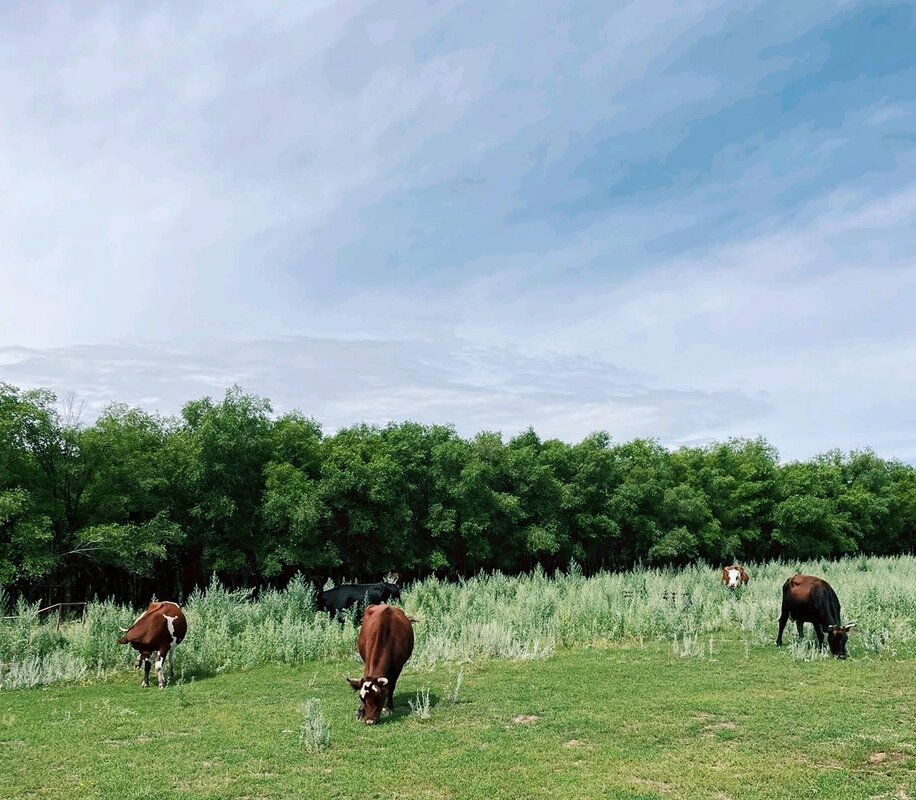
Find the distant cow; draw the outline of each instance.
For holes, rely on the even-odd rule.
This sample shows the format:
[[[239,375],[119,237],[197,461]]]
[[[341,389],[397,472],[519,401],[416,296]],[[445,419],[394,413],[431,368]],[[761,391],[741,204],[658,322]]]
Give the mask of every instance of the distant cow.
[[[723,585],[730,589],[734,589],[741,585],[747,585],[749,578],[748,574],[742,565],[733,564],[723,568],[721,577]]]
[[[784,628],[790,617],[796,622],[799,638],[803,637],[803,626],[806,621],[813,624],[819,647],[823,648],[825,631],[831,652],[836,657],[844,660],[847,656],[846,647],[849,631],[856,623],[841,625],[841,607],[836,593],[826,581],[816,577],[805,575],[795,575],[786,581],[783,587],[782,606],[776,645],[781,647]]]
[[[331,618],[354,606],[361,608],[364,602],[369,606],[385,603],[395,600],[400,601],[400,590],[396,582],[398,575],[394,576],[395,583],[383,581],[372,584],[346,584],[321,592],[318,597],[318,609],[329,613]]]
[[[164,688],[163,664],[166,654],[169,658],[170,677],[174,675],[174,649],[184,640],[187,630],[187,622],[184,614],[177,604],[167,601],[152,603],[144,613],[140,615],[131,627],[123,630],[125,634],[117,643],[122,644],[130,644],[138,653],[135,668],[139,669],[144,663],[144,676],[141,686],[149,687],[150,659],[153,652],[157,653],[156,667],[159,689]]]
[[[359,693],[360,703],[356,716],[357,720],[363,719],[367,725],[376,723],[385,707],[392,713],[394,709],[393,698],[397,681],[406,662],[411,656],[414,643],[414,635],[410,619],[398,608],[384,604],[370,606],[365,611],[358,640],[358,650],[364,662],[363,678],[359,679],[347,678],[348,683]]]

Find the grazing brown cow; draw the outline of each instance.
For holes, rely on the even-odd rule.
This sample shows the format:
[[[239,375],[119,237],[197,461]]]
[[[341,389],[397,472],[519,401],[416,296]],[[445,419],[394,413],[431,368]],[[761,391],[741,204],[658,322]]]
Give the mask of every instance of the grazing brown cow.
[[[722,582],[728,589],[734,589],[741,585],[747,585],[749,578],[748,574],[743,566],[735,564],[723,567],[722,576]]]
[[[393,698],[397,681],[406,662],[413,652],[414,636],[411,620],[397,607],[382,604],[367,607],[362,619],[362,624],[358,640],[358,650],[364,662],[363,678],[359,679],[347,678],[348,683],[359,693],[360,705],[356,715],[357,720],[363,719],[367,725],[378,721],[383,709],[387,706],[389,713],[394,711]]]
[[[806,621],[813,624],[819,647],[823,649],[825,631],[832,655],[840,659],[847,659],[846,646],[849,631],[856,623],[841,624],[841,608],[837,595],[829,583],[817,577],[797,574],[785,581],[783,588],[782,606],[776,645],[781,647],[784,628],[789,618],[796,621],[799,638],[803,638],[803,626]]]
[[[135,668],[139,669],[144,663],[144,676],[141,686],[149,687],[150,657],[154,651],[158,654],[156,668],[159,688],[164,689],[163,662],[167,654],[169,658],[170,678],[174,676],[174,649],[184,640],[187,630],[187,622],[184,614],[177,604],[168,601],[152,603],[144,613],[140,615],[131,627],[123,630],[125,634],[117,643],[122,644],[130,644],[138,653]]]

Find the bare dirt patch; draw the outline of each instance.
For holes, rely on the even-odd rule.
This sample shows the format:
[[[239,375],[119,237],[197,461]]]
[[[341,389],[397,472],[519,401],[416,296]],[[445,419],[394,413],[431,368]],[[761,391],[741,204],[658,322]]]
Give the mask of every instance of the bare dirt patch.
[[[721,721],[703,726],[702,732],[704,736],[712,736],[721,731],[730,731],[737,730],[737,724],[730,721]]]
[[[898,752],[889,752],[878,751],[870,754],[867,759],[868,764],[874,766],[889,763],[897,763],[908,760],[907,754]]]
[[[513,722],[517,724],[524,725],[532,725],[540,718],[535,715],[519,715],[513,718]]]

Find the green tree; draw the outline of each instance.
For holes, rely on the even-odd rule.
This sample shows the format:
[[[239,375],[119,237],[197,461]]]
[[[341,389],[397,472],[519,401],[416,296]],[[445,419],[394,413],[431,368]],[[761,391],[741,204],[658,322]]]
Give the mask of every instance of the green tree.
[[[793,558],[827,557],[856,551],[859,545],[858,536],[852,525],[849,511],[842,506],[841,497],[844,493],[841,466],[835,454],[829,454],[808,462],[797,462],[784,466],[779,474],[779,500],[773,511],[774,524],[773,539],[781,555]]]
[[[664,535],[663,527],[665,492],[674,484],[671,467],[671,456],[657,441],[638,439],[613,448],[614,470],[618,477],[613,487],[609,500],[609,514],[620,530],[619,545],[611,555],[611,565],[616,568],[623,568],[647,559],[653,547]],[[657,551],[660,561],[662,555]]]
[[[73,584],[79,573],[79,559],[74,550],[74,533],[81,525],[84,492],[92,472],[92,465],[80,447],[81,430],[73,407],[66,407],[63,417],[57,406],[57,396],[45,390],[22,391],[6,384],[0,385],[0,489],[7,492],[4,528],[9,539],[8,552],[23,552],[23,537],[36,536],[34,543],[28,547],[29,567],[22,561],[16,574],[49,577],[62,588],[65,599],[69,597]],[[18,543],[14,549],[12,542],[14,537]]]
[[[177,554],[178,545],[183,541],[184,531],[171,519],[170,466],[166,457],[166,443],[173,424],[136,408],[115,404],[107,408],[93,425],[81,431],[79,440],[82,453],[93,467],[83,495],[83,525],[74,532],[74,552],[101,568],[112,567],[135,576],[153,576],[157,564]]]
[[[246,394],[237,386],[227,391],[222,402],[216,404],[208,397],[186,404],[182,412],[183,423],[168,439],[166,455],[172,465],[170,495],[175,503],[171,516],[187,533],[189,546],[187,558],[203,566],[203,573],[195,576],[198,580],[208,571],[217,570],[247,582],[256,579],[256,554],[264,549],[264,528],[260,512],[265,483],[265,468],[271,456],[271,435],[270,404],[266,399]]]
[[[305,572],[328,571],[340,565],[341,557],[336,545],[327,539],[322,524],[326,514],[320,481],[323,455],[322,433],[318,423],[296,413],[283,416],[274,423],[271,432],[271,459],[265,467],[265,483],[261,509],[267,535],[262,539],[256,555],[259,572],[270,579],[285,569],[296,568]]]

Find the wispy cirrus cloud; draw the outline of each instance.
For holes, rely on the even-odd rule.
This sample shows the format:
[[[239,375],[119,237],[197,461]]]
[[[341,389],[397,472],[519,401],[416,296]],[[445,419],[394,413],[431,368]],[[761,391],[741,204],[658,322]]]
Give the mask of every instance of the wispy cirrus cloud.
[[[913,219],[916,156],[916,11],[905,3],[669,2],[649,12],[634,2],[523,7],[456,1],[402,5],[366,2],[129,7],[104,1],[89,6],[9,4],[0,9],[0,179],[13,190],[0,193],[0,378],[83,393],[96,409],[109,400],[127,400],[172,413],[188,398],[237,382],[337,424],[409,417],[456,423],[462,431],[535,426],[545,434],[576,438],[603,427],[618,436],[655,435],[670,443],[764,433],[792,458],[830,447],[877,446],[886,454],[916,460],[912,414],[901,398],[912,392]]]

